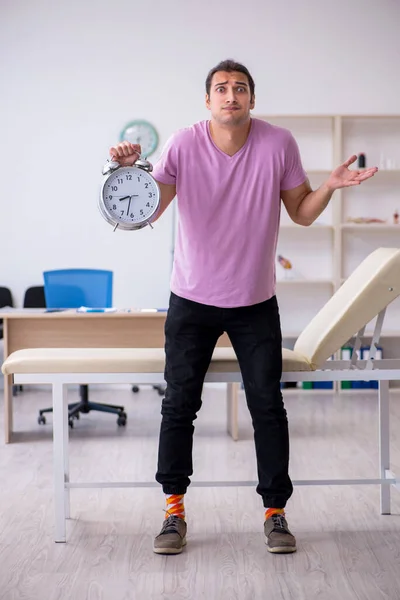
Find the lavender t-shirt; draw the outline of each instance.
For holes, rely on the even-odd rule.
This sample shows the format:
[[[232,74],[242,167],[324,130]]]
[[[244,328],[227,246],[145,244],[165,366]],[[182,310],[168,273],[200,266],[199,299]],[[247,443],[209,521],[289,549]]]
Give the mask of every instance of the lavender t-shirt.
[[[212,140],[209,129],[209,121],[203,121],[181,130],[173,135],[153,171],[156,180],[165,184],[176,185],[179,217],[171,283],[171,290],[179,296],[199,303],[221,307],[247,306],[267,300],[275,294],[275,258],[280,216],[280,191],[295,188],[306,180],[296,142],[289,131],[252,117],[250,131],[245,144],[235,155],[229,156],[219,149]]]

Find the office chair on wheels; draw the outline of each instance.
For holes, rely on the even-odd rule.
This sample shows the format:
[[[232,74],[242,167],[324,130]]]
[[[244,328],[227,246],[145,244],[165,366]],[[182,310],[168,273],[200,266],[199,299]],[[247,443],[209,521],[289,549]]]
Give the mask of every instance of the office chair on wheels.
[[[13,299],[12,294],[10,289],[6,287],[0,287],[0,308],[6,308],[8,307],[13,308]],[[0,339],[2,339],[4,334],[3,327],[3,319],[0,319]],[[12,388],[12,394],[15,395],[17,394],[19,386],[13,385]]]
[[[24,296],[23,304],[23,308],[46,308],[46,304],[44,292],[44,286],[33,286],[26,289]]]
[[[157,391],[159,396],[164,396],[165,394],[165,387],[161,385],[152,385],[153,389]],[[133,385],[132,388],[131,387],[133,393],[138,393],[140,390],[139,386],[135,385]]]
[[[60,310],[84,306],[94,308],[110,308],[112,304],[112,291],[113,275],[112,271],[89,269],[66,269],[43,272],[46,309]],[[86,414],[93,410],[117,414],[117,425],[126,426],[127,415],[123,406],[90,402],[88,396],[88,385],[80,385],[80,401],[68,405],[69,426],[73,428],[73,419],[80,419],[80,413]],[[44,413],[52,412],[53,408],[39,409],[38,423],[43,425],[46,421]]]
[[[12,294],[9,288],[5,287],[0,287],[0,308],[13,307],[13,301]],[[0,319],[0,339],[4,338],[3,337],[3,321],[4,320]]]
[[[23,308],[35,308],[42,309],[46,308],[45,298],[44,293],[44,286],[32,286],[27,288],[24,294],[23,303]],[[23,385],[13,385],[13,394],[14,396],[23,391]]]

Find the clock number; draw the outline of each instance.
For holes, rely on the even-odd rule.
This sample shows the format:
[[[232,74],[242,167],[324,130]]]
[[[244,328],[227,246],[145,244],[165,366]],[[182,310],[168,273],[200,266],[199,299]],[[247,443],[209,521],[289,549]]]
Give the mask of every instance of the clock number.
[[[141,208],[140,213],[140,215],[143,216],[144,212]]]
[[[113,196],[111,195],[109,195],[108,199],[109,197],[109,200],[112,200]]]
[[[124,210],[121,210],[121,216],[125,215],[124,214]]]
[[[118,187],[116,186],[111,186],[112,191],[117,191],[118,189]]]
[[[138,178],[138,182],[140,182],[140,177],[138,175],[137,180]]]
[[[126,177],[127,180],[132,180],[132,175],[131,174],[127,174]]]
[[[122,178],[118,178],[117,181],[118,184],[123,184],[123,179]]]
[[[113,208],[114,211],[115,209],[116,211],[117,207],[114,203]]]
[[[153,196],[152,192],[149,192],[149,198],[152,198]]]
[[[130,218],[133,219],[134,218],[134,214],[132,213],[130,213]]]
[[[148,183],[145,183],[145,188],[147,189],[149,185]]]
[[[148,207],[150,207],[150,203],[148,201],[146,205]]]

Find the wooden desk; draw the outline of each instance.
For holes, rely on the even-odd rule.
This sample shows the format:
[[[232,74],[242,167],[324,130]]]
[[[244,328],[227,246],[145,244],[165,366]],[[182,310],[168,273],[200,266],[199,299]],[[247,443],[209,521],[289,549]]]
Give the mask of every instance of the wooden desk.
[[[70,347],[140,347],[152,347],[157,348],[164,347],[164,326],[167,312],[150,313],[137,311],[118,311],[114,313],[77,313],[75,309],[59,312],[46,312],[42,309],[35,310],[29,309],[18,309],[10,312],[0,311],[0,317],[4,324],[4,359],[16,350],[27,348]],[[5,444],[10,442],[13,429],[13,415],[12,376],[4,376]],[[218,346],[227,347],[231,345],[228,337],[225,333],[218,341]]]

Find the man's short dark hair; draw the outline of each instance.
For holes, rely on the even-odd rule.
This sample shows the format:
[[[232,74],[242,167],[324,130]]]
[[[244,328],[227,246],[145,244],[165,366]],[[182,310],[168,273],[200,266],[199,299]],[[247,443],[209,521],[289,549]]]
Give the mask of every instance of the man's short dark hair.
[[[207,76],[205,84],[207,94],[210,95],[211,82],[214,74],[220,71],[231,72],[240,72],[246,75],[249,83],[250,91],[251,98],[253,98],[255,91],[255,84],[253,79],[250,73],[247,68],[243,65],[231,59],[225,60],[220,62],[220,63],[210,70]]]

